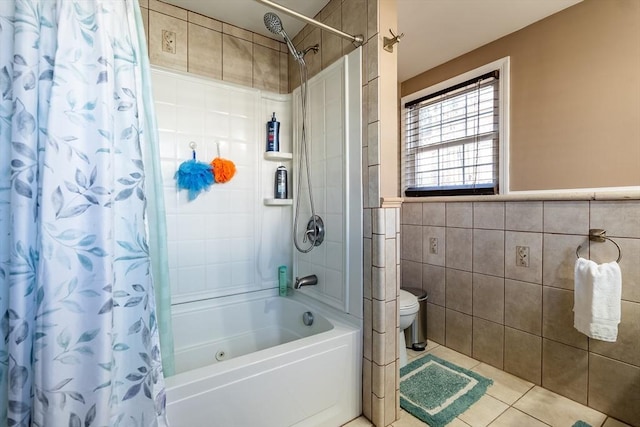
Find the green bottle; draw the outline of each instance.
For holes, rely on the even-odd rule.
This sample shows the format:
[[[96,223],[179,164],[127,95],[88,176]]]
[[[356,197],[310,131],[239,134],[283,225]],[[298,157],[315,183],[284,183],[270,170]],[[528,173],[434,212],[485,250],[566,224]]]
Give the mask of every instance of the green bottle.
[[[278,269],[279,296],[286,296],[287,294],[287,267],[285,266],[280,266]]]

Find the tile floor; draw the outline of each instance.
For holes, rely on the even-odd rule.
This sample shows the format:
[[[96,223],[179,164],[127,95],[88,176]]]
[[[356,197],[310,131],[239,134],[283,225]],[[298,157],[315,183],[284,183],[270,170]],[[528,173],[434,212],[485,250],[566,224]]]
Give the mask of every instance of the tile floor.
[[[595,410],[535,385],[531,383],[443,346],[430,342],[425,352],[417,352],[407,349],[409,362],[429,353],[462,367],[476,372],[495,381],[482,398],[451,422],[447,427],[543,427],[547,426],[562,427],[570,427],[578,420],[584,421],[594,427],[631,427],[623,423]],[[402,409],[399,420],[392,424],[392,427],[423,427],[427,425]],[[343,427],[369,427],[373,425],[364,417],[360,417],[348,423]]]

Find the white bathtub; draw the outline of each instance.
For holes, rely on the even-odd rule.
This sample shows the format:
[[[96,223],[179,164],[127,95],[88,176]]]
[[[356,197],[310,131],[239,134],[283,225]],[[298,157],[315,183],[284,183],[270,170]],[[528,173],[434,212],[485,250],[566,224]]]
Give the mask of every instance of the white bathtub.
[[[361,328],[345,315],[326,307],[321,307],[299,295],[283,298],[270,293],[255,293],[259,297],[248,300],[246,296],[183,304],[173,309],[173,320],[177,374],[166,379],[167,393],[167,412],[171,427],[232,427],[339,426],[358,416],[361,411]],[[304,325],[302,318],[305,311],[313,312],[314,322],[311,326]]]

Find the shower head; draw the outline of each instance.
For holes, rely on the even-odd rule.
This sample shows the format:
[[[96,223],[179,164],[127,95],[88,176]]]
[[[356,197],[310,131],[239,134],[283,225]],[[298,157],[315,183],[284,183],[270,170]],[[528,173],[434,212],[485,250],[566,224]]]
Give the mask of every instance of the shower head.
[[[293,43],[283,28],[281,19],[276,14],[271,12],[267,12],[264,16],[264,22],[266,27],[269,31],[282,37],[283,37],[292,55],[299,63],[304,64],[303,54],[296,49]]]
[[[275,34],[282,35],[283,30],[282,21],[277,14],[269,12],[264,15],[264,22],[267,29],[271,32]]]

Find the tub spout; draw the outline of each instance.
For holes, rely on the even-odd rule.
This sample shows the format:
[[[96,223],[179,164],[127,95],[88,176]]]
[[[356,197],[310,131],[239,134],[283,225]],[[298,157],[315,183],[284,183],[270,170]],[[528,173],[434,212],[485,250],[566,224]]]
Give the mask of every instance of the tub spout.
[[[295,281],[294,288],[294,289],[298,289],[303,286],[316,285],[317,285],[318,281],[316,274],[307,276],[301,278],[297,277]]]

